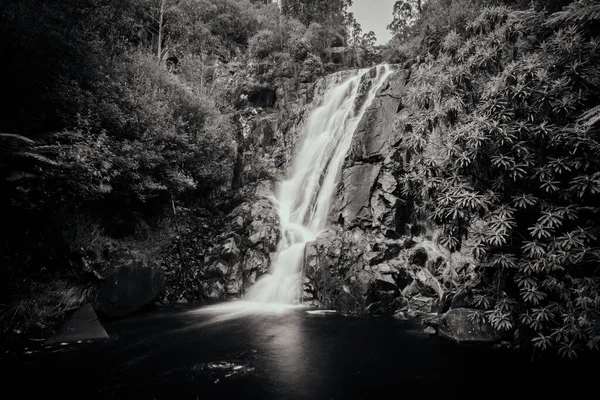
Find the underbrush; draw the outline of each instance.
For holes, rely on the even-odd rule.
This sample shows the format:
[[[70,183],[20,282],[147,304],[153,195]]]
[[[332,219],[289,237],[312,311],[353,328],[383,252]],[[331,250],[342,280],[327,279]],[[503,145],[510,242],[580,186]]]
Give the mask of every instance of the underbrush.
[[[65,319],[67,313],[80,307],[91,300],[94,294],[94,287],[90,285],[81,285],[76,282],[64,279],[57,279],[47,282],[34,281],[24,284],[21,290],[22,295],[11,304],[4,305],[0,313],[0,335],[7,337],[12,337],[20,335],[25,335],[29,337],[46,337],[52,333],[54,327]]]

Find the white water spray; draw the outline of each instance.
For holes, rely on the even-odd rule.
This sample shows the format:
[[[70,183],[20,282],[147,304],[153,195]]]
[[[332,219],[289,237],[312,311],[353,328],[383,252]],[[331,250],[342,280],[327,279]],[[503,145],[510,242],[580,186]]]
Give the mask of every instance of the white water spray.
[[[321,106],[313,111],[304,126],[302,143],[289,172],[290,178],[279,185],[276,198],[281,224],[281,237],[278,247],[278,253],[272,266],[272,273],[264,275],[250,288],[245,297],[249,301],[265,303],[292,303],[299,300],[304,249],[307,243],[315,240],[317,236],[325,227],[333,194],[336,189],[337,178],[352,140],[352,136],[365,112],[392,71],[386,64],[373,69],[362,69],[342,83],[329,89]]]

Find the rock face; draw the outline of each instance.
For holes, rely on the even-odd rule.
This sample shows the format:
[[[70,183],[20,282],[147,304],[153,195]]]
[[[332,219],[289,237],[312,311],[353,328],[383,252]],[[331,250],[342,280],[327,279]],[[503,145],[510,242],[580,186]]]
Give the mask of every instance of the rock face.
[[[86,304],[74,313],[61,327],[58,332],[47,340],[46,344],[53,344],[67,342],[95,340],[102,340],[109,339],[109,337],[99,320],[91,304]]]
[[[230,213],[228,226],[222,234],[215,239],[216,244],[205,258],[205,262],[207,266],[205,275],[200,278],[202,293],[206,299],[215,299],[242,296],[247,288],[253,284],[258,277],[268,272],[272,257],[278,244],[280,232],[278,211],[273,200],[274,187],[271,181],[261,181],[246,188],[250,193],[244,195],[245,200]]]
[[[304,302],[355,313],[392,314],[403,318],[421,316],[427,319],[445,313],[444,324],[439,330],[457,341],[492,341],[498,337],[489,324],[475,325],[467,319],[465,309],[454,307],[465,304],[465,294],[456,293],[456,287],[464,286],[466,282],[458,282],[458,271],[476,281],[475,274],[464,274],[473,269],[469,255],[449,253],[435,241],[435,231],[426,221],[425,217],[416,213],[411,200],[402,194],[399,179],[411,157],[411,152],[404,145],[400,131],[395,125],[396,116],[401,110],[405,84],[408,78],[406,70],[399,70],[391,75],[366,112],[353,135],[351,146],[338,179],[337,193],[330,208],[329,229],[306,246],[304,258]]]
[[[401,170],[406,158],[406,153],[394,128],[394,116],[401,107],[401,100],[407,72],[401,70],[393,73],[378,93],[354,132],[351,146],[339,178],[338,189],[329,214],[330,229],[306,247],[304,265],[305,275],[304,290],[304,300],[350,312],[366,312],[376,314],[391,314],[401,309],[409,309],[421,313],[430,313],[437,308],[441,294],[436,282],[423,273],[423,256],[412,256],[415,251],[427,252],[414,246],[418,243],[403,233],[408,229],[409,219],[398,218],[399,205],[403,203],[394,172]]]
[[[354,135],[349,153],[343,170],[336,200],[332,205],[330,213],[330,220],[345,228],[351,228],[357,226],[361,228],[375,228],[388,237],[399,237],[399,223],[396,219],[396,206],[399,202],[398,184],[394,175],[403,159],[401,155],[402,149],[398,149],[399,139],[393,126],[394,116],[399,108],[406,72],[401,70],[394,73],[378,94],[360,122]]]
[[[491,325],[485,317],[482,311],[478,310],[463,308],[456,308],[448,311],[440,319],[438,331],[441,336],[460,343],[489,343],[501,341],[501,336]]]
[[[327,229],[305,248],[303,263],[303,302],[352,313],[393,314],[407,317],[421,315],[430,317],[447,312],[450,323],[448,332],[454,332],[454,309],[468,304],[468,296],[456,292],[456,288],[466,286],[459,276],[471,276],[474,284],[477,280],[476,273],[471,274],[473,260],[467,254],[452,254],[437,244],[435,231],[417,211],[412,199],[403,194],[401,179],[412,157],[396,121],[402,114],[408,71],[398,68],[378,92],[353,133],[349,150],[337,179],[337,190],[329,210]],[[240,180],[245,198],[229,214],[229,223],[226,231],[215,239],[216,244],[205,259],[208,273],[201,278],[204,295],[209,298],[238,297],[263,274],[267,272],[277,249],[279,238],[279,217],[273,198],[275,191],[273,181],[284,178],[294,156],[293,151],[301,137],[303,126],[311,111],[320,105],[328,88],[347,79],[354,71],[341,71],[311,83],[294,80],[294,66],[288,66],[276,78],[275,103],[261,102],[263,106],[278,110],[249,112],[245,118],[244,142],[240,166]],[[345,65],[355,62],[347,49],[332,49],[330,64]],[[359,95],[358,107],[363,106],[369,88],[367,84]]]
[[[111,263],[101,272],[105,280],[98,290],[96,301],[96,310],[109,317],[119,317],[128,315],[158,300],[165,287],[165,277],[163,272],[155,263],[147,261],[144,257],[124,251],[111,257]]]

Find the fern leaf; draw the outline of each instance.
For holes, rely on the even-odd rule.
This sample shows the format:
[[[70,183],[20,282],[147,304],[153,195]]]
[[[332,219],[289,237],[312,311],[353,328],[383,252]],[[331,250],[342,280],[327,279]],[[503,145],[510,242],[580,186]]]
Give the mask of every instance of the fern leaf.
[[[593,0],[580,0],[575,2],[574,2],[563,8],[563,10],[552,14],[545,25],[554,26],[566,23],[583,22],[583,23],[600,20],[600,3]]]
[[[35,143],[34,141],[21,135],[5,133],[0,133],[0,154],[5,154],[17,151],[22,151],[31,148]]]
[[[585,128],[589,128],[596,124],[596,123],[600,121],[600,104],[583,113],[577,120],[577,123]]]

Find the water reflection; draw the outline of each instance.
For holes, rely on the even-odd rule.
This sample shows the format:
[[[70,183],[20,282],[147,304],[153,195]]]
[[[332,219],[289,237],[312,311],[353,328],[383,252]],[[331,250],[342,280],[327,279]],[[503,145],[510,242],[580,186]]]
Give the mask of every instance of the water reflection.
[[[364,399],[386,397],[391,393],[421,393],[418,398],[447,398],[461,382],[481,386],[497,387],[498,382],[511,382],[506,391],[514,391],[513,387],[555,382],[557,376],[567,383],[566,372],[553,365],[533,365],[514,355],[485,348],[460,348],[442,343],[437,338],[422,333],[422,326],[413,322],[402,322],[387,318],[350,317],[333,313],[313,312],[303,307],[234,302],[183,312],[155,315],[106,323],[106,329],[114,340],[100,344],[75,344],[66,352],[35,352],[20,360],[7,360],[6,389],[26,378],[28,383],[17,385],[25,398],[42,398],[49,393],[59,393],[62,399],[81,399],[80,387],[86,387],[86,399],[181,399],[212,398],[273,399]],[[596,370],[587,368],[569,369],[582,385],[593,381],[582,373],[594,374]],[[78,385],[65,385],[65,376]]]
[[[278,303],[272,303],[245,301],[234,301],[226,303],[221,303],[216,305],[203,307],[189,311],[185,314],[196,317],[208,317],[208,319],[201,319],[196,323],[192,324],[194,328],[198,328],[237,319],[255,317],[262,318],[266,316],[280,316],[291,312],[295,310],[302,309],[307,307],[303,305],[297,305]]]
[[[276,389],[285,388],[285,394],[306,392],[309,387],[310,373],[309,366],[311,362],[309,348],[302,318],[299,313],[291,313],[282,318],[272,318],[258,319],[253,322],[250,340],[252,347],[258,350],[259,362],[265,373],[273,380]]]

